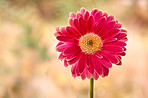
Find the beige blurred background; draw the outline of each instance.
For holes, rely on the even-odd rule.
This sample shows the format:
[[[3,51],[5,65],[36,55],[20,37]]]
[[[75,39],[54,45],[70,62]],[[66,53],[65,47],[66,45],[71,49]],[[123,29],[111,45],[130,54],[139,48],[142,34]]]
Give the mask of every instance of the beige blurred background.
[[[89,80],[87,79],[83,81],[79,77],[75,79],[72,76],[70,70],[70,66],[66,68],[64,67],[63,62],[57,59],[59,54],[55,51],[55,47],[58,42],[55,38],[53,34],[55,31],[56,26],[64,26],[68,25],[68,18],[70,12],[75,12],[79,11],[81,7],[85,7],[86,9],[90,11],[94,8],[97,8],[109,14],[114,16],[119,22],[123,24],[123,28],[128,31],[127,54],[122,60],[123,64],[120,66],[114,65],[110,70],[109,76],[104,78],[100,77],[95,83],[95,98],[148,98],[148,0],[0,0],[0,98],[88,98],[89,86]]]

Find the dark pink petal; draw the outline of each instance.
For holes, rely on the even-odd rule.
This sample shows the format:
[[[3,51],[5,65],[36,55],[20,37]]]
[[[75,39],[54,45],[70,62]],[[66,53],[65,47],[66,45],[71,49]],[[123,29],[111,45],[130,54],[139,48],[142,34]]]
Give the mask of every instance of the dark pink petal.
[[[126,33],[120,33],[117,37],[118,40],[125,38],[127,35]]]
[[[77,14],[77,18],[83,17],[83,15],[82,14],[78,12]]]
[[[77,55],[82,51],[80,49],[76,49],[76,50],[71,52],[70,54],[66,56],[66,58],[68,61],[73,59],[77,57]]]
[[[87,24],[88,32],[92,31],[93,23],[94,23],[93,16],[90,16],[88,19]]]
[[[94,63],[93,56],[90,55],[89,57],[90,61],[89,60],[89,65],[88,69],[91,74],[94,74]]]
[[[118,54],[121,56],[125,56],[127,54],[124,52]]]
[[[57,47],[65,43],[62,42],[59,42],[56,46]]]
[[[127,33],[127,31],[123,29],[121,29],[122,34],[123,33]]]
[[[73,59],[68,61],[69,66],[70,65],[74,64],[79,61],[82,55],[82,53],[81,53],[79,54],[78,54],[76,58]]]
[[[69,22],[70,26],[74,28],[75,27],[73,21],[72,17],[71,19],[70,17]]]
[[[92,74],[90,73],[88,69],[85,69],[85,73],[88,79],[91,79],[92,78]]]
[[[66,55],[72,55],[73,54],[75,50],[79,50],[79,46],[71,45],[73,46],[69,47],[63,51],[63,55],[65,56]]]
[[[89,17],[89,13],[90,12],[86,11],[84,17],[84,18],[86,21]]]
[[[87,31],[87,26],[86,22],[83,18],[79,18],[79,22],[80,26],[83,30],[85,33],[83,34],[87,33],[88,29]]]
[[[69,34],[70,35],[74,37],[79,38],[80,36],[78,32],[73,28],[68,26],[66,29]]]
[[[122,63],[120,57],[118,55],[119,63],[115,65],[121,65]]]
[[[102,77],[108,76],[109,72],[109,68],[103,67],[103,73]]]
[[[66,36],[69,36],[69,34],[66,30],[66,27],[61,27],[60,29],[62,34]]]
[[[108,51],[110,53],[119,53],[123,52],[123,48],[119,46],[113,45],[105,45],[104,47],[103,45],[103,50],[106,51]]]
[[[81,27],[80,29],[80,25],[78,19],[74,19],[74,21],[73,22],[75,27],[79,33],[79,34],[83,35],[85,33]]]
[[[54,35],[55,37],[59,36],[63,36],[64,35],[60,32],[55,32]]]
[[[105,67],[107,68],[111,68],[112,66],[111,62],[106,58],[104,56],[103,59],[99,59],[100,63]]]
[[[60,27],[56,27],[56,31],[59,32],[60,32]]]
[[[74,18],[76,18],[76,13],[75,15],[72,11],[69,16],[69,17]]]
[[[107,23],[115,19],[114,18],[113,16],[109,16],[108,18],[107,16]]]
[[[118,57],[114,55],[109,53],[103,53],[105,52],[101,53],[102,55],[109,59],[110,62],[111,60],[111,63],[118,64],[119,62],[118,58],[116,58]]]
[[[86,58],[85,54],[83,54],[78,63],[78,65],[79,69],[78,67],[80,75],[84,72],[84,69],[86,65]]]
[[[124,47],[122,47],[124,51],[128,50]]]
[[[60,41],[71,42],[73,42],[75,39],[70,38],[72,37],[66,36],[59,36],[55,37]]]
[[[77,65],[75,63],[73,66],[72,64],[71,71],[72,75],[75,76],[76,76],[76,69]]]
[[[61,52],[58,58],[58,59],[63,60],[65,58]]]
[[[94,68],[96,72],[100,75],[102,75],[102,69],[103,71],[102,66],[98,58],[94,57],[94,63],[95,61],[94,65]]]
[[[104,15],[106,19],[108,17],[108,14],[105,12],[101,15],[104,17]]]
[[[103,57],[98,51],[95,55],[97,58],[102,59]]]
[[[94,21],[97,22],[99,21],[102,16],[102,12],[100,11],[98,11],[94,16]]]
[[[109,39],[119,34],[120,29],[113,29],[113,30],[108,33],[107,33],[102,36],[101,35],[101,39],[105,40],[103,39]]]
[[[81,76],[81,79],[84,80],[85,80],[86,76],[84,72],[83,72]]]
[[[85,8],[81,8],[80,13],[84,16],[86,9]]]
[[[71,45],[73,44],[66,45],[68,44],[63,44],[62,42],[62,44],[59,42],[56,47],[56,49],[58,52],[62,52],[69,47],[73,46]]]
[[[104,25],[106,21],[106,18],[102,17],[104,18],[101,18],[96,27],[95,29],[94,27],[94,33],[98,34],[100,32]]]
[[[68,65],[66,59],[64,61],[64,66],[67,67]]]
[[[91,11],[91,15],[95,16],[94,15],[98,12],[98,9],[94,9]]]
[[[106,43],[103,45],[114,45],[121,46],[122,47],[128,45],[124,42],[120,41],[114,41],[116,42]]]
[[[116,28],[121,28],[122,24],[121,24],[116,21],[115,29]]]
[[[99,77],[100,76],[96,73],[98,72],[94,72],[93,77],[96,81]]]
[[[102,36],[108,33],[112,30],[113,30],[115,25],[115,21],[110,21],[107,25],[106,24],[101,32],[99,32],[99,35]]]
[[[107,39],[102,42],[104,43],[108,43],[112,42],[117,41],[117,38],[109,38],[111,39]]]

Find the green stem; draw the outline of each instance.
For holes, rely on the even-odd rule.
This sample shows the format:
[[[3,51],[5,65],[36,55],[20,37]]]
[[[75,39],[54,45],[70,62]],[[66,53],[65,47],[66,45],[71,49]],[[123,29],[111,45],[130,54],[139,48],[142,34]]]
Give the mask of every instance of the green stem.
[[[94,79],[92,77],[90,80],[90,98],[93,98],[93,91]]]

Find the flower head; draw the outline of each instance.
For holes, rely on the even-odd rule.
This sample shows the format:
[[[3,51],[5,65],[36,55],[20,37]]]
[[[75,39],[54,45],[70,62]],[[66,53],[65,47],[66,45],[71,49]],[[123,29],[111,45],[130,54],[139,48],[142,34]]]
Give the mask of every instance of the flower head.
[[[72,65],[71,69],[72,75],[73,77],[80,76],[81,76],[82,79],[89,78],[89,79],[93,77],[93,78],[97,80],[100,76],[104,77],[108,75],[109,71],[109,68],[113,67],[112,66],[112,64],[121,65],[121,56],[125,56],[126,47],[125,49],[127,38],[127,31],[123,29],[121,29],[121,25],[116,19],[115,21],[113,16],[108,16],[108,14],[98,10],[99,9],[94,9],[89,13],[85,8],[81,8],[80,12],[76,13],[78,14],[70,13],[70,15],[69,22],[70,26],[62,27],[57,27],[55,34],[56,38],[60,41],[56,46],[56,50],[62,53],[58,56],[60,60],[64,60],[64,64],[67,68],[68,65]]]

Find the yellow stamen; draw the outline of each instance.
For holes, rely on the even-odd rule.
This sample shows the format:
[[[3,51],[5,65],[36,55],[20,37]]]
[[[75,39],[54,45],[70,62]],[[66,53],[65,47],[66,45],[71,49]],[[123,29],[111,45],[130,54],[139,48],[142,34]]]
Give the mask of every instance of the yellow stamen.
[[[99,50],[101,49],[102,45],[102,41],[99,36],[93,33],[88,33],[86,34],[79,39],[79,46],[80,46],[82,51],[87,54],[93,54]]]

